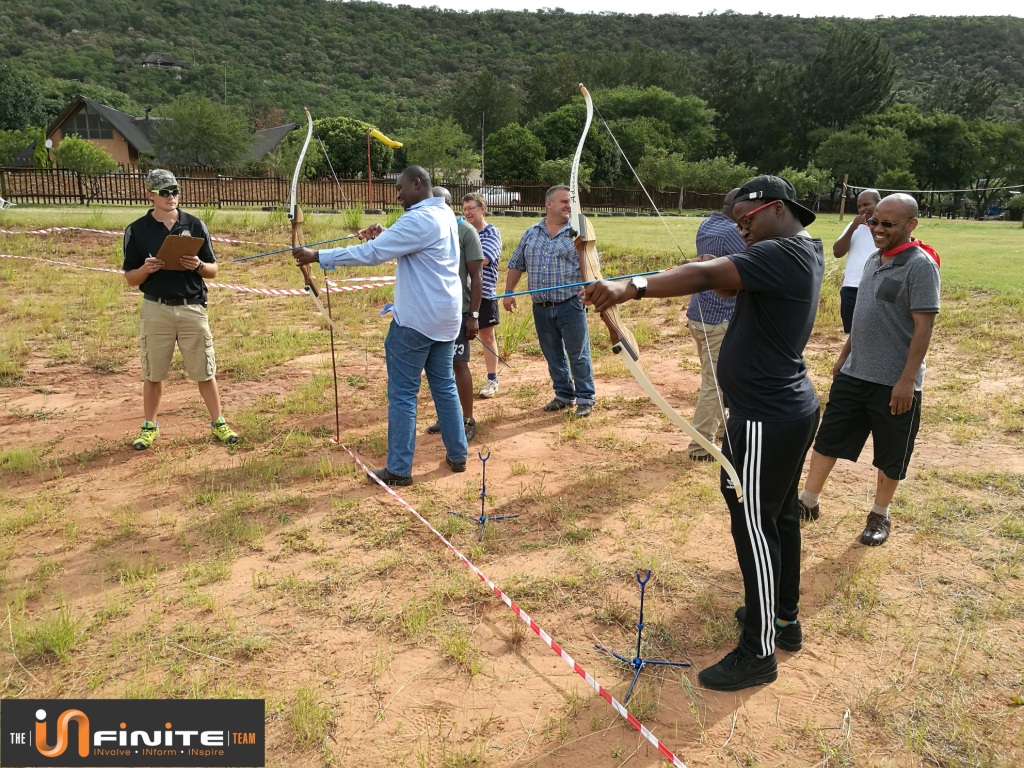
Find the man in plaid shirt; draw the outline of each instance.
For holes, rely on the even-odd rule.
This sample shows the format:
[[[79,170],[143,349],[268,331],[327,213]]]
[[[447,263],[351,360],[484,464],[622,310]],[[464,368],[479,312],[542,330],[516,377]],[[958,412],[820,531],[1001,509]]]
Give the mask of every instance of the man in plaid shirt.
[[[532,295],[533,316],[540,346],[547,362],[555,396],[542,410],[556,412],[576,404],[576,416],[589,416],[595,402],[595,389],[591,359],[587,314],[579,295],[579,288],[557,287],[582,282],[573,230],[569,225],[571,211],[569,188],[563,185],[550,187],[546,194],[546,214],[544,219],[527,229],[510,258],[506,282],[506,293],[513,293],[523,274],[528,272],[531,289],[551,288]],[[517,305],[515,297],[508,297],[502,300],[505,311],[514,312]]]
[[[711,290],[696,293],[691,299],[686,313],[689,329],[697,345],[701,368],[701,385],[693,420],[694,428],[712,442],[721,439],[724,431],[724,406],[715,371],[720,348],[734,311],[736,301],[734,297],[724,297]],[[743,252],[747,245],[740,236],[732,216],[733,202],[738,189],[733,189],[726,194],[721,212],[714,213],[699,225],[696,237],[696,247],[699,261],[705,256],[718,257]],[[712,456],[694,440],[688,445],[689,459],[696,461],[712,461]]]

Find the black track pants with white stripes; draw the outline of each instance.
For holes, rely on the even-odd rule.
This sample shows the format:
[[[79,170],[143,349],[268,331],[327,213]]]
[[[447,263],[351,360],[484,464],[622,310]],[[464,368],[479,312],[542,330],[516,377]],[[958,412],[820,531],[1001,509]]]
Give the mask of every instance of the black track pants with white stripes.
[[[732,534],[744,583],[746,620],[740,643],[746,650],[763,657],[775,651],[775,618],[790,621],[797,619],[799,598],[801,538],[797,497],[804,461],[818,426],[820,411],[806,417],[788,422],[759,422],[730,417],[727,424],[728,437],[725,447],[741,478],[744,503],[739,503],[726,474],[722,472],[722,492],[730,511]]]

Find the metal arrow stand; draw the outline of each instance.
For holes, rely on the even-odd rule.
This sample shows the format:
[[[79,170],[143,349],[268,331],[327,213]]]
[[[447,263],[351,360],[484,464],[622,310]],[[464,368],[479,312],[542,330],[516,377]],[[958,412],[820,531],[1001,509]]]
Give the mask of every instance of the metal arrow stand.
[[[644,607],[645,587],[651,576],[651,571],[647,570],[646,575],[643,579],[638,571],[635,575],[640,587],[640,609],[639,620],[636,625],[637,631],[636,656],[631,660],[599,645],[595,645],[596,649],[608,654],[628,665],[635,673],[626,695],[623,700],[623,704],[627,704],[640,674],[645,665],[653,665],[683,667],[690,667],[690,663],[645,659],[641,657],[642,632],[644,627],[643,611]]]
[[[482,482],[480,496],[481,501],[480,514],[478,518],[453,511],[448,512],[450,515],[457,516],[477,522],[480,526],[478,541],[482,541],[486,524],[489,521],[510,519],[519,517],[519,514],[514,514],[491,516],[487,516],[485,512],[486,484],[486,461],[492,456],[490,452],[485,456],[478,452],[478,457],[482,463]]]

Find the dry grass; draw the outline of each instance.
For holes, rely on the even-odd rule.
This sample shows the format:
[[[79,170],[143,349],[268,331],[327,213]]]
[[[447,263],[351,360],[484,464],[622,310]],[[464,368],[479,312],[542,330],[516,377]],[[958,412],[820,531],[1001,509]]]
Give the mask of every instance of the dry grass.
[[[164,434],[154,450],[136,455],[124,443],[137,424],[136,298],[114,274],[0,263],[0,319],[7,331],[0,342],[0,593],[3,598],[0,694],[11,697],[256,697],[268,700],[268,765],[469,766],[657,765],[659,758],[407,511],[367,484],[347,456],[325,444],[334,429],[327,333],[305,299],[275,299],[211,290],[211,311],[228,414],[244,440],[233,452],[209,443],[193,390],[176,367],[165,405]],[[855,545],[874,480],[868,462],[838,468],[826,491],[824,519],[804,529],[804,652],[781,655],[778,684],[740,695],[713,694],[693,687],[694,671],[645,670],[629,708],[688,764],[1003,767],[1024,763],[1021,716],[1011,697],[1024,695],[1024,525],[1024,413],[1019,395],[1024,313],[1020,273],[1004,266],[1020,250],[1018,232],[1000,224],[924,223],[923,230],[944,256],[945,302],[929,361],[924,426],[910,476],[896,497],[894,538],[878,551]],[[715,468],[685,460],[686,439],[669,426],[604,350],[605,332],[593,325],[601,400],[591,419],[563,419],[538,412],[550,391],[528,314],[503,327],[502,351],[516,371],[502,371],[502,397],[478,403],[482,450],[495,453],[488,465],[487,513],[522,516],[490,524],[480,544],[476,527],[447,513],[479,514],[479,461],[464,475],[448,475],[438,441],[423,438],[409,500],[615,695],[622,698],[632,673],[592,649],[595,642],[629,655],[635,647],[638,571],[653,570],[645,607],[644,654],[705,665],[729,649],[737,633],[731,614],[743,599]],[[343,295],[333,305],[341,324],[342,441],[379,467],[386,439],[381,304],[390,294],[380,289]],[[694,348],[679,324],[681,302],[650,303],[633,318],[649,369],[684,413],[695,385]],[[606,273],[669,265],[676,258],[657,221],[601,220]],[[116,239],[69,233],[52,238],[0,237],[0,251],[116,268]],[[813,379],[822,394],[836,349],[838,262],[830,262],[819,322],[807,354]],[[256,286],[296,286],[295,270],[282,261],[226,263],[258,247],[221,246],[222,280]],[[285,242],[284,221],[255,214],[218,212],[213,229],[232,238]],[[53,212],[16,209],[0,221],[7,228],[58,224]],[[67,221],[100,229],[119,228],[136,213],[106,211]],[[335,223],[316,216],[306,235],[323,239],[335,234]],[[691,243],[696,220],[670,220],[680,242]],[[495,219],[511,242],[526,222]],[[839,225],[823,220],[815,230],[833,238]],[[420,421],[432,418],[426,392]]]

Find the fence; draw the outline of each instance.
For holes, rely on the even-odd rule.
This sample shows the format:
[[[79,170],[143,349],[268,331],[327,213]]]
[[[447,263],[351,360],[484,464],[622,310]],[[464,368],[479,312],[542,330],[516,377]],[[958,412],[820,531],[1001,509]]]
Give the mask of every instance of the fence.
[[[0,198],[19,204],[74,205],[105,204],[148,205],[143,176],[124,173],[86,177],[69,170],[50,169],[0,168]],[[216,177],[190,176],[178,174],[185,206],[280,207],[288,202],[290,181],[282,178]],[[394,179],[373,179],[371,195],[366,179],[318,179],[299,183],[298,198],[305,209],[338,209],[353,207],[368,209],[383,209],[396,207]],[[585,210],[612,212],[652,212],[651,204],[640,188],[593,187],[581,192],[581,204]],[[547,185],[504,185],[498,203],[492,202],[488,207],[494,212],[502,210],[543,214]],[[650,193],[658,210],[720,210],[723,202],[723,193],[694,192],[688,189]],[[478,190],[480,185],[454,184],[448,186],[456,206],[465,194]],[[836,211],[840,200],[824,198],[806,203],[815,210]]]

